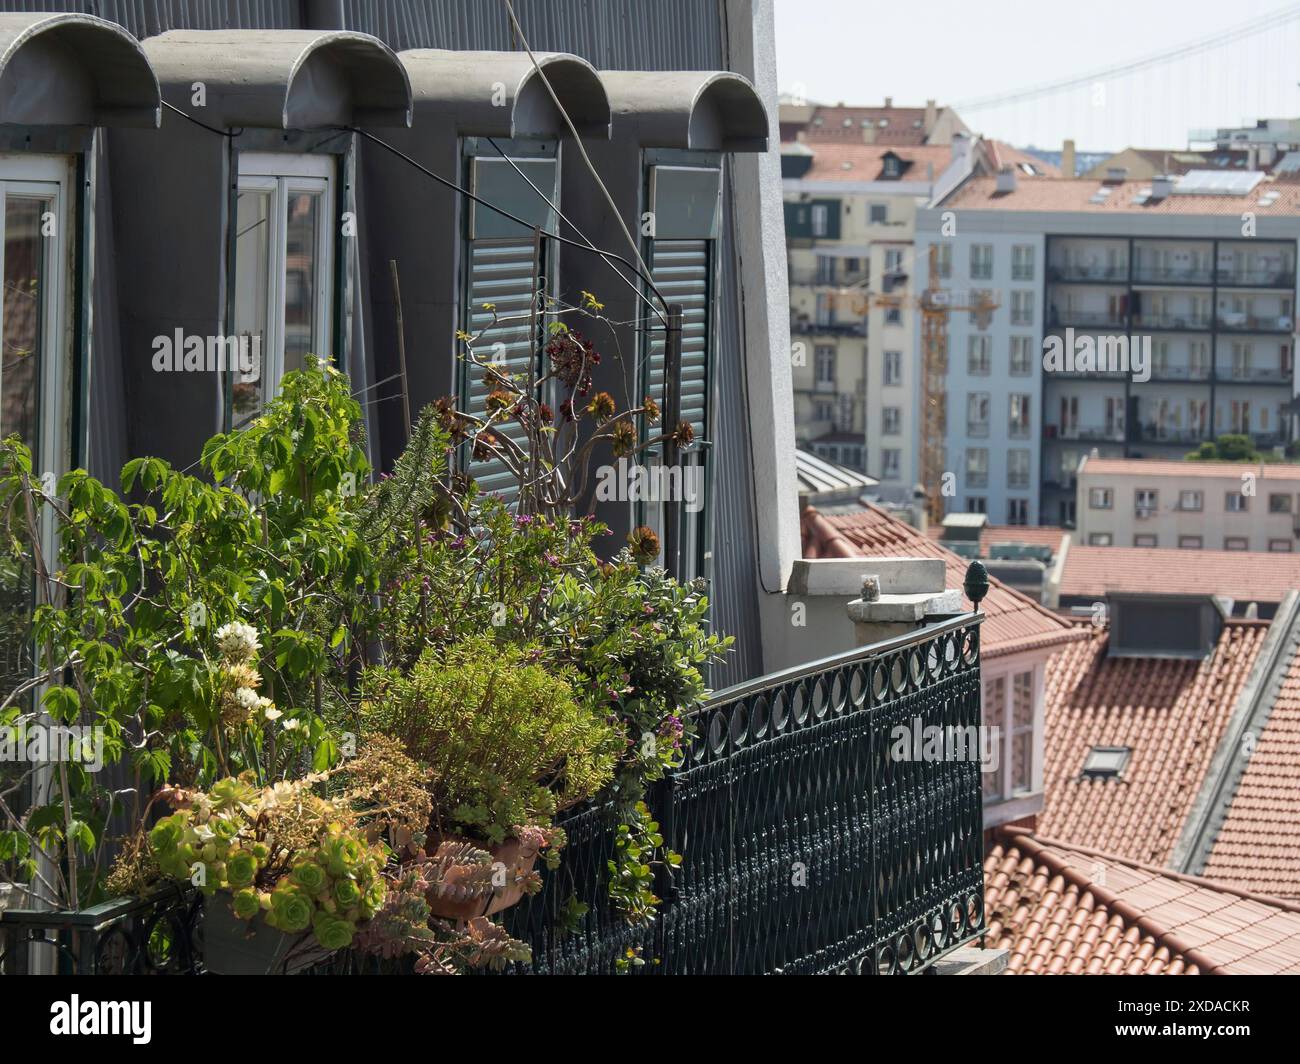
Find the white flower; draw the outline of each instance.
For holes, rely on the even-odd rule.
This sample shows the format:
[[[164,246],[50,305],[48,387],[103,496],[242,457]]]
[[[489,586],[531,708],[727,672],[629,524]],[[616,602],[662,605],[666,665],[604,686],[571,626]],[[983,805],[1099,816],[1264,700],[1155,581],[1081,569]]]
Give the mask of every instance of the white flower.
[[[261,708],[264,718],[269,721],[274,721],[282,716],[282,712],[275,707],[271,699],[263,697],[259,699],[259,707]]]
[[[215,635],[223,657],[230,661],[239,662],[251,660],[261,648],[257,630],[252,626],[239,622],[230,622],[220,627]]]
[[[253,688],[241,687],[234,692],[234,697],[240,708],[251,713],[255,710],[261,708],[261,699]]]
[[[301,721],[295,717],[284,722],[283,727],[285,731],[293,731],[298,729],[301,725]]]

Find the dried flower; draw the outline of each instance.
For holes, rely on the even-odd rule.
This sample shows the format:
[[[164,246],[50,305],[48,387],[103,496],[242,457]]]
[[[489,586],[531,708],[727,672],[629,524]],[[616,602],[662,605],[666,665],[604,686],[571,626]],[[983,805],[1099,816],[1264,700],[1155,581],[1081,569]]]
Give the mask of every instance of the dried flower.
[[[628,534],[627,540],[632,551],[633,558],[640,564],[648,564],[658,557],[660,550],[660,539],[653,529],[645,526],[640,526]]]

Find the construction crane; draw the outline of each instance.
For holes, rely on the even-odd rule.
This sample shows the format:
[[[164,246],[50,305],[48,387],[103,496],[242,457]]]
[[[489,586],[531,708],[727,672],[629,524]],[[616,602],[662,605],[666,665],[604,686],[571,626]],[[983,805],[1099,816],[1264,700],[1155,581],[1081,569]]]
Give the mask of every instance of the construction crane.
[[[943,477],[946,430],[946,376],[948,365],[948,320],[952,312],[971,312],[981,328],[985,328],[999,304],[988,292],[953,293],[938,287],[939,272],[938,245],[931,245],[929,252],[929,274],[927,287],[918,294],[910,295],[872,292],[862,287],[843,288],[832,294],[832,304],[847,302],[853,314],[864,316],[874,307],[916,310],[920,312],[922,332],[921,459],[920,482],[926,493],[928,518],[937,523],[943,520],[943,504],[940,486]]]

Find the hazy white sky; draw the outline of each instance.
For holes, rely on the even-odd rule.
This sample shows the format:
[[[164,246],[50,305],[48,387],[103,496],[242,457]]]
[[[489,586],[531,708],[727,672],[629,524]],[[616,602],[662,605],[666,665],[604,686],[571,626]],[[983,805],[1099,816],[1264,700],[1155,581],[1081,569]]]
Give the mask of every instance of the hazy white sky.
[[[1190,129],[1252,123],[1258,117],[1300,117],[1300,5],[1286,0],[868,0],[775,0],[779,87],[819,102],[879,103],[891,95],[897,105],[922,105],[928,97],[950,105],[1069,79],[1219,35],[1273,13],[1291,10],[1295,16],[1284,26],[1152,69],[1026,102],[959,112],[973,130],[1024,146],[1059,148],[1063,138],[1074,137],[1080,150],[1114,150],[1125,146],[1182,147]]]

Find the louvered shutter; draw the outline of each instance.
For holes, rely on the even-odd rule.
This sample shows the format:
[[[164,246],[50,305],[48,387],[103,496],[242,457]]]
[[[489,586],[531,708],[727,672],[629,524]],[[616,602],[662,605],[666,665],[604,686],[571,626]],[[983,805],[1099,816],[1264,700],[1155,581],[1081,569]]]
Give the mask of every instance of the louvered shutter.
[[[708,576],[708,437],[711,423],[712,357],[714,346],[714,259],[720,221],[720,169],[715,166],[657,165],[649,167],[648,200],[654,223],[654,236],[648,241],[647,260],[653,281],[666,303],[682,305],[682,356],[680,374],[680,419],[691,424],[697,442],[680,456],[684,478],[690,472],[694,489],[705,495],[695,513],[679,506],[682,577]],[[665,346],[663,328],[656,318],[645,334],[645,387],[662,409],[665,404]],[[663,507],[653,504],[643,507],[641,520],[662,532]]]
[[[475,345],[481,359],[493,363],[512,376],[535,375],[543,333],[540,320],[513,320],[489,327],[495,313],[484,306],[490,304],[499,318],[518,318],[534,309],[535,290],[545,284],[548,294],[554,292],[551,264],[554,255],[549,240],[479,204],[473,204],[466,251],[464,318],[466,330],[478,338]],[[555,158],[513,158],[529,180],[525,181],[506,160],[499,158],[472,158],[471,179],[474,193],[545,231],[553,232],[555,219],[548,205],[527,182],[531,181],[554,201],[557,197],[558,166]],[[518,484],[512,471],[500,460],[481,462],[465,455],[466,469],[484,491],[496,494],[512,505],[518,498]],[[461,402],[465,411],[480,417],[485,416],[487,395],[493,390],[486,382],[484,369],[461,360],[459,374]],[[494,433],[526,446],[526,434],[517,420],[499,424]]]

